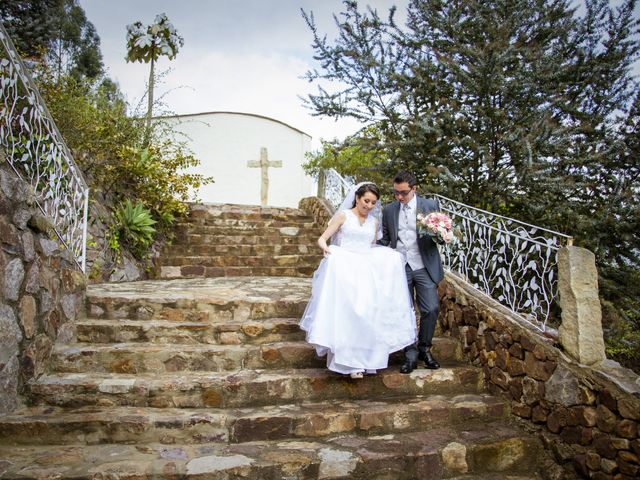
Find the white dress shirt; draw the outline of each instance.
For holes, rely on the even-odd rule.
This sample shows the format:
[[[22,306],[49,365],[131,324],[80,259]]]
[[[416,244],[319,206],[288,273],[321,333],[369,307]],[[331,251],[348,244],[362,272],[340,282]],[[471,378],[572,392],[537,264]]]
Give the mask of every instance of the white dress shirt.
[[[400,208],[398,226],[398,241],[396,249],[403,255],[412,270],[417,270],[425,268],[419,249],[417,242],[416,220],[417,214],[417,199],[414,193],[413,198],[406,204],[401,204]]]

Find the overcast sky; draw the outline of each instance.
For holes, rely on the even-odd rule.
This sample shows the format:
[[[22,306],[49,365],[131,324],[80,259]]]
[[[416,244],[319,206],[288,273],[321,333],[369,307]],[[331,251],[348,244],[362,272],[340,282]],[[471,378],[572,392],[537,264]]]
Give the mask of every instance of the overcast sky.
[[[139,20],[145,25],[152,23],[156,14],[165,12],[184,40],[184,46],[172,62],[164,58],[158,62],[158,72],[171,68],[155,91],[155,96],[164,94],[163,101],[174,114],[182,114],[215,111],[232,111],[258,114],[274,118],[306,132],[313,137],[313,148],[319,147],[319,139],[341,138],[357,130],[358,125],[352,121],[336,121],[311,116],[297,96],[316,91],[315,86],[300,78],[313,64],[312,35],[301,16],[300,8],[313,12],[321,32],[334,31],[332,14],[341,11],[342,4],[340,0],[122,0],[79,0],[89,19],[94,25],[101,39],[101,48],[108,74],[117,81],[131,105],[137,104],[144,94],[149,71],[147,64],[126,62],[126,25]],[[407,0],[369,0],[360,2],[378,9],[382,17],[394,3],[402,11],[406,10]]]
[[[358,124],[350,120],[335,121],[311,116],[298,97],[316,91],[316,86],[300,78],[314,65],[311,34],[300,13],[301,8],[313,12],[320,32],[328,32],[331,39],[336,32],[332,15],[343,10],[342,0],[79,0],[89,20],[94,24],[101,39],[101,47],[108,74],[117,81],[132,107],[143,98],[149,73],[147,64],[126,62],[126,25],[139,20],[145,25],[152,23],[156,14],[165,12],[184,40],[184,46],[172,62],[163,57],[158,64],[158,71],[170,70],[156,90],[156,97],[161,94],[168,109],[176,115],[214,111],[230,111],[259,114],[280,120],[311,135],[314,148],[319,148],[319,139],[343,138],[357,130]],[[397,5],[400,24],[409,0],[360,0],[360,6],[371,5],[384,17],[390,6]],[[640,74],[640,64],[634,70]]]

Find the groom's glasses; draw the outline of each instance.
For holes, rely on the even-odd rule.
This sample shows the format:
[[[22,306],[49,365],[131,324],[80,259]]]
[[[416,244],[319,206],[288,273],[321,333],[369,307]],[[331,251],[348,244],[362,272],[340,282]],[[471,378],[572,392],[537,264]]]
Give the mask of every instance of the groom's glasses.
[[[410,194],[412,190],[407,190],[401,191],[393,190],[393,192],[394,196],[398,196],[405,197]]]

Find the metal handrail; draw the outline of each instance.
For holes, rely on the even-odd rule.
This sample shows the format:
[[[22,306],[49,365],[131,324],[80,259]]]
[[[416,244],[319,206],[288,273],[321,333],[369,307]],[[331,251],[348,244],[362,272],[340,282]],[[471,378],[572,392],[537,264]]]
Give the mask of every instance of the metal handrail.
[[[467,205],[440,195],[432,195],[438,200],[441,210],[449,215],[459,231],[459,240],[439,248],[445,269],[461,278],[475,288],[483,292],[518,314],[526,321],[543,332],[552,316],[553,306],[557,298],[557,251],[563,244],[572,245],[573,238],[561,233]],[[324,174],[334,179],[330,182],[324,181],[318,195],[327,199],[335,208],[342,201],[343,193],[352,184],[333,169]]]
[[[17,175],[31,185],[34,190],[38,207],[52,222],[58,238],[72,254],[75,261],[84,273],[86,269],[86,247],[89,189],[54,121],[31,76],[4,27],[0,21],[0,90],[2,102],[0,106],[0,147],[4,149],[6,160]]]

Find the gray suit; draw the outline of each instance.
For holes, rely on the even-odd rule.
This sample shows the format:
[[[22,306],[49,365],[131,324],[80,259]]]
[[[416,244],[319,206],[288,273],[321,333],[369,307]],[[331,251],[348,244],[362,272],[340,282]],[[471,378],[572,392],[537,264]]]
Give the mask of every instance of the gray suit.
[[[426,235],[417,239],[418,246],[425,269],[412,270],[409,264],[405,265],[408,285],[410,292],[415,295],[420,313],[420,325],[418,337],[418,346],[410,346],[405,348],[405,356],[407,361],[416,362],[419,353],[422,357],[431,346],[439,310],[439,300],[437,292],[438,283],[443,279],[444,273],[440,256],[436,243],[430,236]],[[382,224],[383,236],[378,243],[395,249],[398,242],[398,230],[400,209],[401,205],[397,200],[383,207]],[[437,201],[416,196],[417,213],[427,214],[440,209]]]

